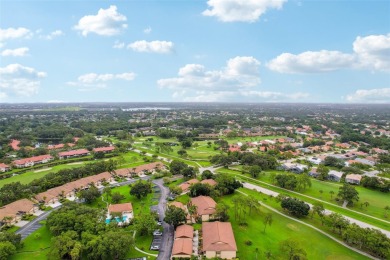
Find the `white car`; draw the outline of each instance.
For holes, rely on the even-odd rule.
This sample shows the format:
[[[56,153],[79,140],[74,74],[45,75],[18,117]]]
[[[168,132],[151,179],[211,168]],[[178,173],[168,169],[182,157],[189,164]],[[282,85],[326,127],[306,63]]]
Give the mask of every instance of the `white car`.
[[[153,233],[154,236],[162,236],[162,232],[158,230],[155,230]]]
[[[150,250],[159,250],[159,245],[154,245],[152,246],[151,246]]]

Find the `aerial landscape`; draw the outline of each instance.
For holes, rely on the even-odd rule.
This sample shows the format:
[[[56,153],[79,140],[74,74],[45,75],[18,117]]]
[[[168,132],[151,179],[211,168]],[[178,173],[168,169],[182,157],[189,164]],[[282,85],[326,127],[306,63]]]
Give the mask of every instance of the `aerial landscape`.
[[[318,260],[390,259],[390,1],[219,0],[84,1],[0,0],[0,260],[50,259],[215,260],[259,260],[263,259]]]

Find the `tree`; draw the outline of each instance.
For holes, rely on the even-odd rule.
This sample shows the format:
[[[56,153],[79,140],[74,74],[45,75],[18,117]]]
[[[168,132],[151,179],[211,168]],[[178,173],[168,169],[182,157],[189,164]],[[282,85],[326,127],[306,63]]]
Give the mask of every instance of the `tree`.
[[[352,206],[354,201],[359,201],[359,195],[354,186],[346,183],[341,187],[339,188],[338,197],[347,202],[347,205],[351,204]]]
[[[181,145],[183,149],[186,149],[191,147],[193,142],[194,141],[190,138],[186,138],[180,142]]]
[[[152,233],[156,228],[157,226],[156,221],[154,215],[150,214],[143,214],[136,216],[134,219],[134,223],[135,229],[139,235],[143,236],[144,235],[152,234]]]
[[[321,193],[320,198],[322,198],[323,190],[319,190],[320,195]]]
[[[297,189],[301,191],[307,190],[306,189],[307,187],[311,187],[311,180],[308,174],[306,173],[301,173],[297,178]]]
[[[80,191],[79,198],[85,200],[85,203],[90,204],[95,201],[99,196],[100,198],[100,193],[97,187],[93,185],[92,184],[89,188],[84,190]]]
[[[221,195],[225,195],[234,193],[235,190],[243,186],[243,185],[232,176],[228,174],[224,173],[221,173],[216,175],[215,179],[217,183],[215,189],[220,191]]]
[[[384,217],[387,218],[388,216],[388,211],[390,210],[390,206],[386,206],[384,207],[385,211]]]
[[[329,166],[339,168],[341,169],[345,164],[343,160],[337,158],[332,156],[327,156],[324,161],[324,165],[327,166]]]
[[[52,239],[53,243],[53,245],[48,255],[50,260],[51,259],[77,259],[81,258],[81,253],[82,245],[78,240],[78,233],[72,230],[69,230]]]
[[[164,221],[169,224],[173,225],[175,228],[181,224],[186,222],[186,215],[185,211],[181,208],[173,206],[168,206],[167,210],[165,212],[165,216]]]
[[[16,250],[16,248],[11,242],[7,241],[3,241],[1,242],[0,243],[0,259],[9,259],[9,258],[11,255],[15,254]]]
[[[289,174],[280,174],[275,177],[277,185],[283,188],[289,189],[291,190],[295,190],[298,184],[297,178],[293,175]]]
[[[104,158],[104,153],[102,152],[97,152],[93,153],[93,158],[96,159],[100,159]]]
[[[228,209],[229,211],[229,206],[226,204],[222,202],[221,202],[217,204],[216,209],[215,218],[219,220],[220,221],[225,222],[229,220]]]
[[[261,167],[257,165],[255,165],[251,167],[250,168],[249,172],[250,174],[253,178],[257,178],[259,175],[261,171]]]
[[[285,240],[280,242],[279,247],[280,247],[280,251],[287,256],[289,260],[302,260],[306,259],[307,254],[304,249],[300,246],[299,242],[290,238],[290,239]]]
[[[213,178],[213,174],[210,170],[206,170],[204,171],[203,171],[201,176],[202,180],[208,179],[212,179]]]
[[[343,229],[345,229],[349,224],[349,219],[348,221],[345,217],[338,213],[331,213],[328,217],[329,224],[332,228],[333,232],[336,228],[337,229],[339,230],[339,234],[341,234]]]
[[[130,194],[138,198],[136,199],[140,199],[147,196],[147,194],[152,193],[152,190],[151,183],[139,180],[139,181],[135,183],[131,186]]]
[[[303,217],[308,215],[309,214],[310,206],[302,201],[295,198],[292,198],[289,197],[282,199],[281,204],[282,208],[287,210],[288,211],[293,215],[299,218],[299,217]]]
[[[173,175],[177,175],[182,174],[182,171],[186,168],[188,168],[188,165],[183,162],[177,160],[173,160],[170,164],[170,171]]]
[[[266,227],[267,225],[271,226],[273,221],[273,217],[272,213],[267,213],[264,218],[263,220],[264,226],[264,228],[263,232],[265,233]]]
[[[189,179],[195,178],[196,176],[196,171],[194,167],[189,167],[185,168],[182,172],[183,177],[188,180]]]
[[[118,192],[114,192],[111,197],[111,201],[114,203],[118,203],[126,197]]]
[[[329,192],[331,196],[331,201],[333,198],[333,196],[335,192],[332,190],[330,191]]]
[[[106,193],[106,200],[108,200],[108,197],[111,196],[112,191],[111,187],[108,186],[104,187],[103,192],[105,195]]]
[[[319,173],[319,176],[317,178],[320,180],[327,180],[328,178],[329,168],[322,164],[320,164],[317,168],[317,173]]]
[[[191,184],[189,195],[190,197],[205,196],[210,196],[211,189],[210,185],[201,183],[196,183],[192,185]]]
[[[187,155],[187,151],[183,149],[182,149],[178,151],[177,150],[177,154],[182,157],[185,157]]]
[[[315,203],[314,204],[312,210],[312,219],[314,216],[314,214],[316,214],[322,219],[323,215],[324,217],[325,209],[322,203],[321,202],[317,202]]]

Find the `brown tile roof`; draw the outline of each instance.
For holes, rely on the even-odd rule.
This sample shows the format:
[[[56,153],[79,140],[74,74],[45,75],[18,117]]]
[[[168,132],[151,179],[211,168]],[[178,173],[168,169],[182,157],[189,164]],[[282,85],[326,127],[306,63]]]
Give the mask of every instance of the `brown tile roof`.
[[[197,196],[199,197],[191,198],[191,203],[197,207],[197,214],[200,215],[210,215],[215,213],[216,211],[216,203],[211,197],[205,196]]]
[[[153,162],[155,163],[151,163],[138,166],[137,167],[127,168],[115,170],[116,175],[127,176],[131,173],[137,173],[137,174],[144,171],[150,171],[156,169],[160,169],[164,167],[164,165],[160,162]]]
[[[176,228],[175,237],[175,239],[180,238],[188,238],[192,239],[194,234],[194,228],[192,226],[188,225],[181,225]]]
[[[183,209],[185,209],[184,204],[180,202],[176,201],[172,202],[168,205],[173,206]]]
[[[193,244],[192,239],[186,238],[179,238],[181,239],[176,239],[173,244],[172,253],[172,255],[187,255],[191,256],[193,251]]]
[[[110,213],[111,212],[122,212],[126,211],[131,212],[133,211],[132,204],[130,203],[124,203],[120,204],[113,204],[109,205],[108,209]]]
[[[96,152],[107,152],[115,150],[115,147],[113,146],[109,146],[111,147],[104,147],[94,148],[93,151]]]
[[[232,227],[230,222],[202,222],[203,244],[203,251],[237,251],[237,248]]]
[[[4,217],[16,217],[17,213],[20,212],[27,212],[31,210],[34,206],[34,203],[31,201],[27,199],[23,199],[19,200],[4,206],[0,208],[0,221],[4,219]]]
[[[196,183],[199,183],[199,180],[195,179],[191,179],[187,181],[179,185],[179,186],[182,190],[183,191],[187,191],[190,187],[192,185]]]
[[[206,180],[202,180],[201,183],[203,184],[207,184],[211,186],[216,186],[217,184],[217,182],[215,180],[211,179],[204,179]]]
[[[86,149],[77,149],[79,150],[74,150],[63,152],[58,153],[59,157],[69,156],[80,155],[87,154],[90,152]]]

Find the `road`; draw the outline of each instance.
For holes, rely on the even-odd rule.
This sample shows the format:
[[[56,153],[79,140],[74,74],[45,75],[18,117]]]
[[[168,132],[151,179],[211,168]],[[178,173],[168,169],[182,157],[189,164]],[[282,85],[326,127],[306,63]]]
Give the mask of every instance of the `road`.
[[[170,259],[173,244],[174,232],[174,227],[164,222],[163,222],[162,226],[164,231],[163,232],[162,241],[160,245],[160,249],[159,254],[157,260],[163,260]],[[165,216],[165,211],[167,202],[167,198],[169,194],[169,189],[163,185],[163,183],[162,179],[158,179],[153,181],[154,184],[160,189],[161,193],[161,194],[157,208],[160,218],[160,220],[163,220]]]

